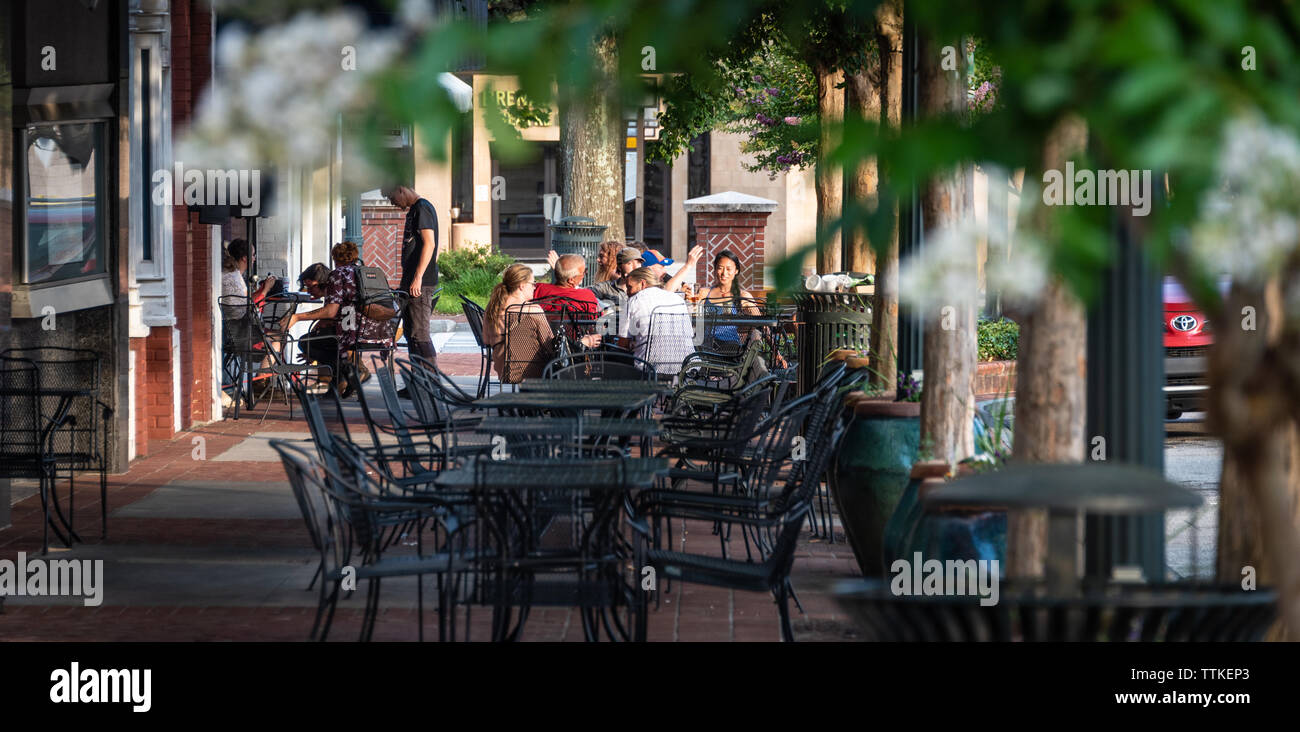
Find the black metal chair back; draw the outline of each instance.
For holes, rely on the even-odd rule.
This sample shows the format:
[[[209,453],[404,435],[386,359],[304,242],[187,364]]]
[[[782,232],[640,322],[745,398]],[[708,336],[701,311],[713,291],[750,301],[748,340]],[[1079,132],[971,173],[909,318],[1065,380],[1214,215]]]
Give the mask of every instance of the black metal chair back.
[[[48,458],[47,429],[42,414],[39,394],[40,374],[35,363],[28,359],[0,356],[0,476],[7,478],[29,478],[42,476],[44,470],[43,465]]]
[[[339,509],[347,506],[350,501],[349,497],[337,495],[327,479],[330,471],[299,444],[273,438],[269,444],[279,454],[315,547],[319,551],[323,578],[335,577],[345,566],[350,566],[354,545],[350,524],[350,511]]]
[[[491,348],[484,342],[483,329],[485,312],[482,307],[462,294],[460,296],[462,303],[462,310],[481,353],[480,370],[476,393],[477,399],[486,396],[490,384],[491,370]]]
[[[350,350],[352,367],[358,367],[369,352],[378,354],[389,369],[393,368],[396,345],[396,332],[409,305],[410,296],[405,291],[391,290],[387,293],[374,296],[360,303],[363,309],[372,304],[381,304],[392,308],[396,314],[390,319],[381,323],[385,336],[379,340],[363,340],[359,336]],[[359,311],[354,316],[359,319],[363,317]]]
[[[106,407],[98,395],[101,372],[101,356],[94,350],[47,346],[6,349],[0,356],[30,360],[40,372],[40,383],[43,390],[76,389],[89,389],[88,397],[72,399],[69,403],[66,422],[53,433],[52,450],[60,456],[60,464],[73,469],[89,469],[96,466],[106,453],[106,427],[103,423],[103,411]],[[46,417],[53,415],[59,406],[60,398],[56,396],[42,396],[41,411]]]
[[[542,378],[569,380],[621,380],[650,381],[654,379],[655,373],[653,366],[648,362],[625,353],[604,351],[587,351],[552,360],[543,370]]]
[[[696,323],[684,302],[662,305],[652,311],[644,332],[633,332],[637,327],[636,323],[629,324],[629,335],[638,343],[633,352],[653,366],[659,380],[676,380],[685,360],[697,350]]]

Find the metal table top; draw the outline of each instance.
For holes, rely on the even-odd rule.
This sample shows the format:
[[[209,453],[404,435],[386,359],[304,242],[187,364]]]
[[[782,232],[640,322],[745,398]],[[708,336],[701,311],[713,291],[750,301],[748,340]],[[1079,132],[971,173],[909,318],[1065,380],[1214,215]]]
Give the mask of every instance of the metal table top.
[[[511,459],[499,461],[481,457],[470,457],[463,467],[442,471],[434,481],[438,488],[465,491],[480,490],[493,491],[538,488],[573,490],[578,491],[596,489],[620,488],[635,490],[652,488],[656,477],[669,469],[665,458],[629,458],[622,461],[607,460]],[[619,480],[619,470],[625,470],[622,481]]]
[[[620,410],[633,411],[645,408],[657,398],[657,392],[624,393],[616,391],[532,391],[514,393],[504,392],[476,400],[473,406],[480,408],[529,409],[559,411],[590,410]]]
[[[519,387],[522,392],[608,392],[627,394],[664,394],[671,393],[671,388],[651,381],[620,379],[585,380],[581,379],[552,379],[530,378],[520,383]]]
[[[554,417],[486,417],[475,427],[475,431],[483,434],[520,435],[570,433],[588,436],[659,436],[661,429],[659,422],[653,419],[588,418]]]
[[[1003,469],[959,479],[928,492],[923,501],[933,505],[997,505],[1018,508],[1046,508],[1052,511],[1080,511],[1090,514],[1124,515],[1161,512],[1170,509],[1198,507],[1202,501],[1201,496],[1166,480],[1159,474],[1136,466],[1104,463],[1038,464],[1010,465]]]

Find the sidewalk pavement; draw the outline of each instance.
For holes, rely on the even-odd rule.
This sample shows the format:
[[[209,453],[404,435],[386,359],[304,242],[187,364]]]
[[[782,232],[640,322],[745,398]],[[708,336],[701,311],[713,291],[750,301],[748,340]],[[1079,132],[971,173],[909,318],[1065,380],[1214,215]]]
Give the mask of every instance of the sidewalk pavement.
[[[52,549],[47,559],[103,559],[103,605],[85,608],[80,598],[6,597],[0,619],[0,639],[78,641],[306,641],[316,608],[317,593],[306,591],[317,561],[279,459],[268,446],[269,438],[310,439],[302,419],[291,420],[282,401],[263,422],[261,403],[251,414],[184,432],[169,442],[151,441],[152,454],[134,461],[127,472],[108,479],[108,538],[100,540],[99,482],[90,476],[79,477],[75,494],[75,525],[85,542],[68,551]],[[771,596],[674,583],[649,614],[649,639],[656,641],[779,641],[778,612]],[[833,544],[810,540],[805,529],[794,568],[794,584],[806,613],[792,609],[796,638],[801,641],[854,639],[858,634],[828,592],[835,581],[859,574],[852,553],[841,534]],[[386,580],[375,638],[379,640],[416,640],[416,580]],[[41,546],[41,509],[39,497],[31,494],[13,506],[13,526],[0,531],[0,559],[15,559],[19,551],[38,558]],[[582,640],[582,625],[576,610],[538,607],[529,618],[525,640]],[[358,636],[364,591],[340,602],[330,640],[353,640]],[[719,553],[719,543],[708,524],[689,524],[681,531],[684,551]],[[425,638],[436,638],[437,618],[431,581],[426,589]],[[491,612],[475,612],[475,639],[487,638],[485,623]],[[738,532],[732,550],[744,554]],[[66,481],[58,488],[66,506]],[[377,388],[373,381],[367,385],[367,397]]]

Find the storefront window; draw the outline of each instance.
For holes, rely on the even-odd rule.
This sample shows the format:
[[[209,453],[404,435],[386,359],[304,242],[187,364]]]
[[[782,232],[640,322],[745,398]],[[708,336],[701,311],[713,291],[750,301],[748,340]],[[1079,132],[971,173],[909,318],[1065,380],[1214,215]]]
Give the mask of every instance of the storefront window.
[[[22,145],[26,174],[24,212],[26,227],[26,239],[23,260],[24,282],[30,284],[46,283],[98,274],[105,271],[105,192],[107,169],[105,158],[104,122],[31,125],[24,130]]]

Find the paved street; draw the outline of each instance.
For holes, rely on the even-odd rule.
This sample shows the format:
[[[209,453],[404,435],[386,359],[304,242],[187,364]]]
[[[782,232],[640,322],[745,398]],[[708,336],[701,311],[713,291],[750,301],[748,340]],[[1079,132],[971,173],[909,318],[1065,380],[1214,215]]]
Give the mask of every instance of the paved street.
[[[1213,578],[1218,512],[1219,486],[1222,452],[1218,440],[1205,434],[1203,414],[1187,414],[1177,421],[1167,424],[1165,448],[1165,477],[1202,495],[1204,502],[1199,509],[1174,511],[1166,514],[1166,558],[1170,580],[1194,576],[1204,579]]]

